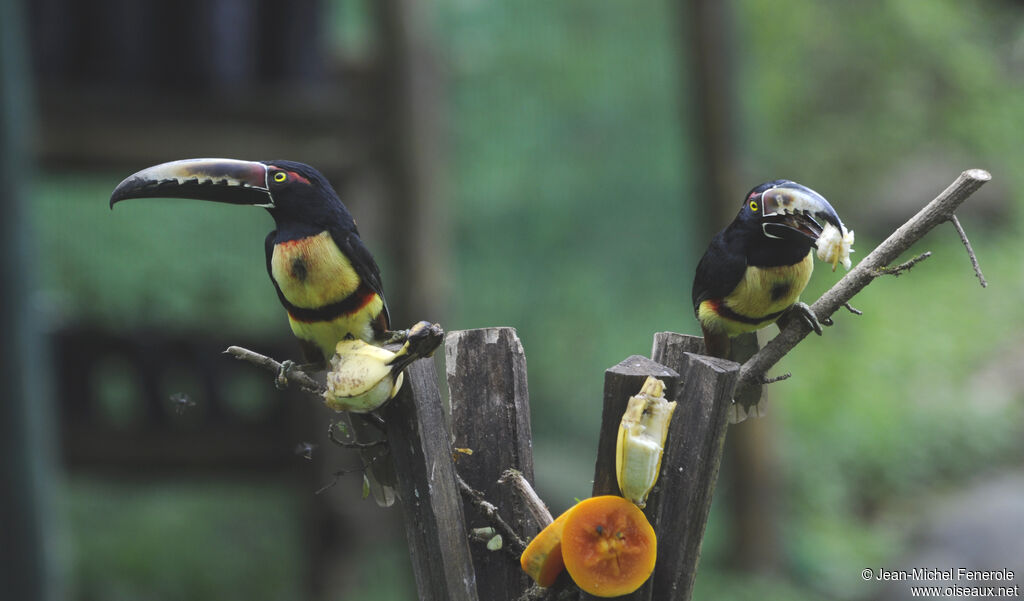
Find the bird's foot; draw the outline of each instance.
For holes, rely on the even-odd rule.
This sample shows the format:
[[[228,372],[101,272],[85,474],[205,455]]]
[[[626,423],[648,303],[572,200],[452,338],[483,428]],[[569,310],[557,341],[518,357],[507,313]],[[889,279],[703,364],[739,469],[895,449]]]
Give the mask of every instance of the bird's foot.
[[[274,381],[276,388],[283,390],[287,388],[288,384],[288,379],[291,373],[298,371],[308,373],[322,367],[316,363],[299,364],[291,360],[285,360],[280,363],[281,367]]]
[[[287,388],[289,374],[295,367],[295,362],[290,360],[283,360],[280,369],[275,379],[275,387],[282,390]]]
[[[442,341],[444,336],[444,330],[439,325],[425,321],[420,321],[405,332],[406,337],[404,345],[397,351],[392,363],[407,364],[416,359],[431,356]]]
[[[795,316],[802,318],[807,325],[820,337],[823,333],[822,326],[814,312],[807,304],[797,301],[783,316],[786,321]],[[826,320],[824,325],[831,325],[831,320]]]
[[[411,331],[407,329],[405,330],[389,330],[384,332],[384,336],[380,340],[380,345],[385,346],[393,344],[404,344],[409,337]]]

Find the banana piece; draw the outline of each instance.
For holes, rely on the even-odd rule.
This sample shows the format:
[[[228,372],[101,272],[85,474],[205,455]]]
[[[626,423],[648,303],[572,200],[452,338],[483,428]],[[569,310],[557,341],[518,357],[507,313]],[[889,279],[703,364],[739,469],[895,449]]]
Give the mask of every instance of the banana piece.
[[[669,402],[664,396],[664,382],[653,377],[648,377],[638,394],[630,398],[619,428],[616,453],[616,470],[619,487],[623,497],[627,498],[641,508],[645,507],[647,498],[654,486],[660,473],[660,464],[671,418],[676,407],[676,402]]]
[[[443,339],[444,331],[439,325],[421,321],[402,334],[406,342],[396,352],[356,339],[345,339],[336,344],[336,353],[330,360],[331,368],[327,375],[327,390],[324,395],[325,404],[333,410],[366,413],[375,410],[395,396],[402,386],[405,367],[417,359],[430,356]]]
[[[853,266],[849,256],[855,239],[854,232],[843,226],[841,231],[830,223],[826,223],[816,243],[817,248],[816,255],[821,260],[832,264],[832,271],[836,270],[837,264],[841,263],[847,271]]]
[[[395,396],[403,383],[403,373],[398,372],[396,377],[392,364],[397,353],[367,343],[359,339],[341,340],[336,347],[336,353],[330,361],[331,368],[327,375],[327,390],[324,395],[325,403],[328,407],[336,411],[347,411],[362,413],[373,411]]]

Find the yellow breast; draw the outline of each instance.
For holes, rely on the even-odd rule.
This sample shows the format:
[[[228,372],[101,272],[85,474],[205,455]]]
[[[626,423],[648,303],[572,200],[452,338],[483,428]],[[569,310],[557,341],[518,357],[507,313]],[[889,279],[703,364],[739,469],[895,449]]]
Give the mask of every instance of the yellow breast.
[[[271,262],[272,275],[286,299],[295,306],[306,308],[317,308],[343,299],[356,290],[360,281],[351,263],[334,242],[329,232],[325,231],[311,237],[279,243],[274,246]]]
[[[796,302],[810,279],[813,269],[813,255],[809,252],[805,258],[796,264],[787,266],[763,267],[748,266],[742,279],[733,291],[720,301],[706,300],[698,307],[698,318],[707,329],[724,333],[730,336],[757,330],[774,322],[778,315],[773,315],[785,310]],[[745,319],[741,321],[729,317],[729,311]],[[724,304],[726,311],[721,310],[720,304]]]
[[[802,261],[790,266],[762,267],[749,266],[746,270],[743,278],[731,294],[724,299],[726,306],[739,314],[754,318],[782,311],[797,301],[808,282],[813,270],[813,256],[809,253]]]

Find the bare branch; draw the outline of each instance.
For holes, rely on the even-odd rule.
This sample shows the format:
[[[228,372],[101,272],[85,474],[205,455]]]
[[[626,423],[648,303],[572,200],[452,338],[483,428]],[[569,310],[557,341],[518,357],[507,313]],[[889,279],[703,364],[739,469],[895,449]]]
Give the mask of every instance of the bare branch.
[[[526,548],[526,543],[500,515],[496,506],[486,500],[483,493],[474,489],[466,483],[460,475],[456,474],[457,483],[464,497],[491,521],[493,525],[508,542],[502,546],[517,559]]]
[[[499,484],[510,484],[521,498],[529,511],[542,529],[553,522],[553,518],[546,506],[520,471],[513,469],[507,469],[498,480]]]
[[[874,279],[877,270],[888,265],[936,226],[944,222],[953,220],[954,211],[972,194],[992,177],[988,172],[978,169],[972,169],[964,172],[947,188],[913,217],[901,226],[814,303],[811,308],[819,319],[828,318]],[[742,366],[737,384],[737,393],[751,386],[759,385],[763,375],[804,338],[810,333],[811,329],[803,320],[790,320],[780,332]]]
[[[365,475],[366,467],[358,467],[356,468],[349,468],[336,471],[332,474],[333,478],[332,480],[313,493],[316,495],[320,495],[337,485],[341,477],[350,473],[361,472]]]
[[[333,443],[344,448],[351,449],[365,449],[388,444],[386,439],[380,439],[365,443],[342,440],[337,437],[335,430],[336,422],[332,422],[328,428],[328,437]]]
[[[224,352],[240,360],[246,361],[276,375],[281,375],[283,366],[280,362],[254,351],[237,346],[230,346]],[[306,392],[317,395],[323,395],[326,389],[322,385],[312,378],[306,372],[296,369],[289,369],[285,381],[289,384],[293,383]]]
[[[875,276],[890,275],[897,277],[909,270],[918,263],[932,256],[931,250],[916,256],[909,260],[894,267],[886,267],[888,266],[879,267],[874,273]]]
[[[965,247],[975,273],[979,280],[980,284],[983,288],[987,286],[987,282],[982,273],[975,254],[969,240],[956,215],[955,214],[950,216],[950,220],[959,234],[961,241]]]

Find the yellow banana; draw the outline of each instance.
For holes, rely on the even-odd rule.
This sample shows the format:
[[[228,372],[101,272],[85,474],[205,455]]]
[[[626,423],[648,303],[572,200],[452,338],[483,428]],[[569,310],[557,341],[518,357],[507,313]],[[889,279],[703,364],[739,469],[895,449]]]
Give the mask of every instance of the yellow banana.
[[[676,402],[669,402],[664,396],[664,382],[653,377],[648,377],[638,394],[630,398],[619,428],[616,453],[616,470],[619,487],[623,496],[642,508],[646,505],[646,501],[658,478],[663,450],[671,418],[676,407]]]
[[[327,390],[324,395],[325,404],[336,411],[348,411],[358,413],[366,413],[376,409],[395,396],[403,384],[403,369],[416,359],[430,356],[443,339],[443,330],[435,324],[420,322],[407,331],[404,345],[396,352],[370,344],[358,339],[346,339],[337,343],[335,355],[330,360],[331,368],[327,375]]]

